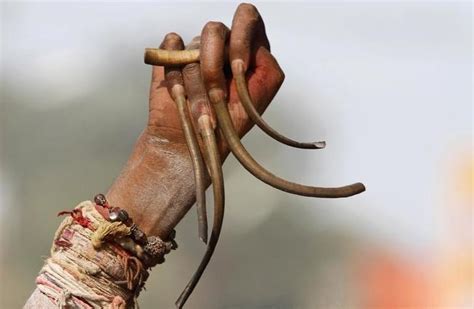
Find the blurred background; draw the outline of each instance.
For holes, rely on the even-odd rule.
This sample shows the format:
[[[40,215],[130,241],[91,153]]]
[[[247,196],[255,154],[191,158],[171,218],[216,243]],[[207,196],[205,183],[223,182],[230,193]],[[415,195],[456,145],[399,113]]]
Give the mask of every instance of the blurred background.
[[[242,141],[265,167],[297,182],[327,186],[363,181],[368,191],[353,198],[338,200],[313,199],[289,195],[264,185],[249,175],[231,155],[224,166],[227,195],[227,209],[221,240],[213,259],[188,304],[188,308],[473,308],[472,251],[472,175],[473,171],[472,132],[472,11],[471,2],[348,2],[255,3],[264,17],[273,52],[286,74],[286,80],[264,118],[280,131],[299,140],[327,140],[327,149],[318,151],[301,151],[278,144],[255,128]],[[208,20],[218,20],[230,25],[237,2],[124,2],[119,3],[1,2],[0,209],[0,308],[20,308],[33,290],[35,277],[49,251],[53,234],[61,220],[56,213],[107,190],[122,167],[146,121],[150,67],[143,63],[143,48],[158,46],[166,32],[176,31],[188,42]],[[154,270],[140,301],[142,308],[170,308],[198,265],[205,248],[197,238],[196,215],[193,208],[176,229],[180,248],[168,256],[167,262]]]

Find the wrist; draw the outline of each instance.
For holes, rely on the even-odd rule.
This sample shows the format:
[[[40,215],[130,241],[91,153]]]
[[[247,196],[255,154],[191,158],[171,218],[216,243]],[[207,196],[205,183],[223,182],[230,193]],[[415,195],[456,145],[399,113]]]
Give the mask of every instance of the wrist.
[[[147,128],[140,136],[129,159],[124,168],[111,187],[106,197],[112,205],[125,209],[145,233],[167,239],[172,230],[186,213],[195,201],[193,172],[190,157],[186,146],[182,141],[181,132],[173,129],[165,129],[161,128],[158,135],[153,129]]]

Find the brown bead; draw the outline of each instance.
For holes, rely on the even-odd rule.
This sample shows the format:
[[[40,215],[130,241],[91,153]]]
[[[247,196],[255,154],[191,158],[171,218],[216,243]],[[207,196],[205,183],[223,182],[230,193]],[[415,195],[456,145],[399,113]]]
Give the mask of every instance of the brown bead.
[[[145,252],[146,253],[153,257],[157,257],[162,256],[169,252],[167,249],[165,242],[162,241],[159,237],[155,236],[149,236],[147,239],[147,243],[143,248]]]
[[[95,205],[96,204],[101,206],[105,206],[107,203],[107,202],[106,198],[104,194],[97,194],[94,198]]]
[[[178,246],[177,242],[174,239],[167,243],[169,246],[169,250],[172,251],[170,250],[175,250],[179,247]]]
[[[176,229],[175,231],[174,229],[170,232],[169,239],[174,240],[176,236]]]
[[[127,211],[123,210],[125,209],[120,209],[122,210],[119,210],[118,215],[118,219],[122,222],[124,222],[128,220],[129,219],[129,215],[128,215]]]

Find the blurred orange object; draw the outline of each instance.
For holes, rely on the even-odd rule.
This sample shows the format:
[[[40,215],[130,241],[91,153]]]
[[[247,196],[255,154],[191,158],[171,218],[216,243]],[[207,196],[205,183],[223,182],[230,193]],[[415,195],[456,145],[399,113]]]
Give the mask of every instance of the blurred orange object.
[[[439,294],[437,296],[434,275],[429,272],[429,268],[422,265],[418,265],[404,260],[388,253],[379,252],[366,259],[362,262],[358,263],[356,283],[360,293],[361,308],[423,308],[435,306],[440,303]]]

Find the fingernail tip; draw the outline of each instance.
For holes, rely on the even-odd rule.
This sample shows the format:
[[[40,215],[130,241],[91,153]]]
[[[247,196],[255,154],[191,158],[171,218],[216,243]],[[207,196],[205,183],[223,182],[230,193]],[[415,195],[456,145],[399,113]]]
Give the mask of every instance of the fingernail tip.
[[[201,241],[205,244],[207,244],[208,240],[207,237],[201,235],[200,237],[199,237]]]
[[[317,149],[324,149],[326,146],[326,141],[316,141],[318,142],[313,142],[313,144],[316,150]]]

